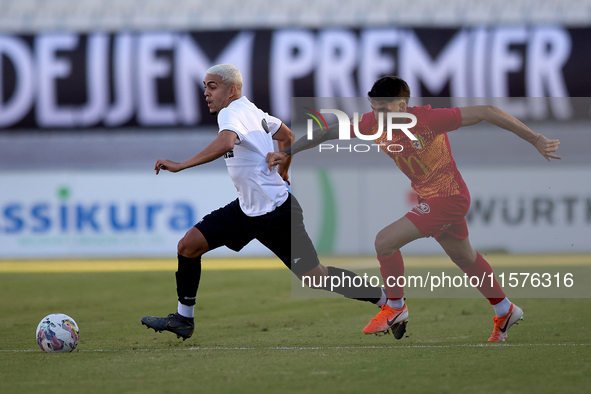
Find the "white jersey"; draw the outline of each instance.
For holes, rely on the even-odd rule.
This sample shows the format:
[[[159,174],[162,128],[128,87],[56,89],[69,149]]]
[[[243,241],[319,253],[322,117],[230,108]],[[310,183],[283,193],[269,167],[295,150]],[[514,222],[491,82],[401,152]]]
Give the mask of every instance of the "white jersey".
[[[272,211],[288,199],[288,190],[285,183],[275,168],[270,172],[266,160],[267,153],[275,151],[272,136],[278,131],[282,123],[279,119],[271,116],[259,109],[244,96],[232,102],[218,113],[218,118],[219,131],[228,130],[235,132],[238,138],[232,151],[228,152],[224,157],[231,178],[238,192],[241,210],[249,217],[260,216]]]

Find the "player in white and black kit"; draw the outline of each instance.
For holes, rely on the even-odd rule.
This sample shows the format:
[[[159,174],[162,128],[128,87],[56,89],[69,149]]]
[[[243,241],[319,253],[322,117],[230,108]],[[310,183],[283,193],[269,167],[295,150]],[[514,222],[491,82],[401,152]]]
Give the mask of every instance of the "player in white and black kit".
[[[157,160],[155,167],[157,175],[161,169],[174,172],[206,163],[224,156],[228,171],[238,192],[238,199],[202,218],[178,243],[178,270],[176,274],[178,301],[177,312],[166,317],[145,316],[141,320],[143,324],[157,331],[170,331],[185,339],[192,336],[194,329],[194,306],[201,273],[201,256],[208,251],[224,245],[235,251],[239,251],[253,239],[257,239],[280,258],[297,276],[323,277],[338,276],[357,277],[353,272],[333,267],[326,267],[319,263],[316,251],[304,227],[302,210],[296,199],[290,194],[286,185],[290,161],[269,170],[266,160],[267,153],[274,151],[273,139],[277,141],[280,152],[292,144],[292,131],[278,119],[262,111],[241,94],[242,78],[237,68],[227,64],[210,67],[204,80],[205,94],[210,113],[218,118],[219,132],[217,138],[201,152],[181,164],[168,160]],[[332,290],[347,297],[378,304],[386,302],[386,295],[381,289],[364,286],[361,294],[359,288],[343,287]]]

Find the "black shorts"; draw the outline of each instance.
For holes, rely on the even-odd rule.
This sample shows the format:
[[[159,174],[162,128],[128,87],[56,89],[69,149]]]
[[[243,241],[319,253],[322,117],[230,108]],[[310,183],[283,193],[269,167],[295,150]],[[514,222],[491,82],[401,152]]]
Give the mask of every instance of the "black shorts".
[[[290,194],[285,202],[273,211],[261,216],[251,217],[244,214],[237,199],[203,217],[195,226],[204,236],[207,241],[210,251],[224,245],[235,251],[239,251],[251,241],[257,239],[282,260],[285,265],[297,275],[304,274],[319,265],[317,253],[305,229],[303,221],[303,211],[296,198]]]

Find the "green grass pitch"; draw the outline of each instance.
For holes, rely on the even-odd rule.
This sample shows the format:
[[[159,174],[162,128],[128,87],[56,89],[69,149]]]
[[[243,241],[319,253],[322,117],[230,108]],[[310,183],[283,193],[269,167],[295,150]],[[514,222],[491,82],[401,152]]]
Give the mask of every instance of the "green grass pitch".
[[[290,273],[284,269],[258,269],[254,270],[207,270],[203,272],[196,310],[196,331],[192,338],[184,342],[171,333],[155,333],[140,324],[140,317],[150,314],[163,316],[176,310],[174,271],[34,273],[0,273],[0,393],[9,393],[343,393],[587,393],[591,387],[591,299],[513,299],[524,309],[525,321],[510,330],[507,342],[501,345],[485,342],[492,330],[492,309],[484,299],[408,299],[410,317],[406,337],[398,341],[391,336],[364,336],[360,329],[378,312],[374,305],[345,299],[297,299],[290,296]],[[55,312],[66,313],[75,319],[81,330],[81,342],[72,354],[45,354],[38,348],[34,335],[37,324],[45,315]]]

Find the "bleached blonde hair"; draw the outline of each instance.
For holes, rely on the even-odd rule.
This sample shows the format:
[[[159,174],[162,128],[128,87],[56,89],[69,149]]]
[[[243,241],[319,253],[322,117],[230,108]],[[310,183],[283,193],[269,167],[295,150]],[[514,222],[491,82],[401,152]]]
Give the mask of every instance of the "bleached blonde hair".
[[[234,85],[240,90],[242,87],[242,76],[240,72],[234,65],[228,64],[221,64],[210,67],[205,74],[218,75],[222,77],[222,82],[230,86]]]

